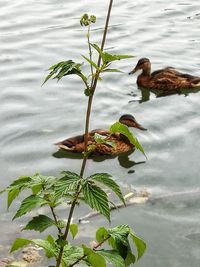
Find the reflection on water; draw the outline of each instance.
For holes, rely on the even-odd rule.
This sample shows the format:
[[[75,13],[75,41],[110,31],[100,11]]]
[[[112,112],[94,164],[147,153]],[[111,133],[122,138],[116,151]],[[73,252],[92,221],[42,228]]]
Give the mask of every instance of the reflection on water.
[[[198,93],[200,91],[200,87],[199,87],[192,89],[184,89],[174,90],[166,91],[151,89],[151,90],[146,88],[138,87],[138,89],[141,93],[141,96],[139,100],[130,100],[129,103],[133,102],[137,102],[142,103],[150,100],[151,98],[151,93],[153,93],[157,98],[169,96],[176,94],[178,95],[182,95],[186,97],[190,95],[188,94]]]
[[[135,151],[133,150],[126,153],[121,153],[123,154],[112,156],[114,155],[91,155],[89,159],[89,160],[93,160],[95,162],[100,162],[111,159],[117,158],[120,166],[127,169],[131,168],[136,165],[145,163],[145,161],[141,161],[137,162],[134,161],[129,159],[129,155],[130,155]],[[60,158],[74,159],[78,159],[79,160],[83,158],[83,154],[81,153],[75,153],[70,151],[66,151],[62,149],[60,149],[52,155],[54,156],[54,157],[59,159]]]

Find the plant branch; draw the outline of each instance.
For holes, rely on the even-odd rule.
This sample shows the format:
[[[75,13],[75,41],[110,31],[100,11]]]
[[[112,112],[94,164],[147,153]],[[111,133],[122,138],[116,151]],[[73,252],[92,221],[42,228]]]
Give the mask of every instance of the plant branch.
[[[90,23],[88,26],[87,39],[89,52],[89,56],[91,61],[92,61],[92,52],[90,42]],[[94,74],[93,68],[92,64],[90,64],[92,77],[91,84],[92,87],[94,76],[93,77]]]
[[[56,224],[56,226],[60,235],[62,235],[62,231],[60,227],[58,226],[58,222],[57,217],[53,208],[53,207],[50,206],[51,211],[55,222]]]
[[[95,246],[93,248],[94,251],[98,248],[110,238],[110,236],[108,236],[108,237],[104,239],[99,243]],[[68,266],[71,267],[72,267],[78,263],[83,260],[88,256],[84,254],[84,255],[77,260],[75,260],[77,261],[72,264]]]
[[[88,157],[86,153],[87,151],[88,141],[89,127],[91,111],[92,106],[92,102],[95,90],[97,85],[98,79],[100,74],[98,70],[96,70],[94,81],[91,88],[92,93],[89,97],[88,102],[86,116],[85,128],[84,141],[84,157],[82,163],[80,174],[82,178],[86,167],[87,157]],[[66,227],[64,237],[63,235],[63,240],[66,240],[68,235],[70,225],[72,217],[80,191],[80,183],[77,187],[77,193],[73,201],[69,212],[67,225]],[[113,0],[110,0],[109,6],[108,9],[104,31],[101,46],[101,50],[103,51],[107,34],[109,21],[113,2]],[[57,259],[56,267],[59,267],[61,262],[64,249],[64,247],[61,247],[58,258]],[[101,58],[99,55],[97,67],[98,66],[99,68],[101,63]]]

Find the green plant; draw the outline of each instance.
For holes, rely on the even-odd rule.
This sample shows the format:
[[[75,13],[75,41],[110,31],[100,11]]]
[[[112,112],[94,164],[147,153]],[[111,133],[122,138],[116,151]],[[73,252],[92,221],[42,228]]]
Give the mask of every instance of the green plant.
[[[78,225],[71,223],[73,213],[76,206],[83,202],[103,215],[110,221],[110,208],[113,204],[109,199],[104,187],[109,189],[114,192],[119,199],[125,204],[121,190],[111,175],[104,173],[96,173],[88,177],[84,177],[85,168],[91,149],[88,145],[88,137],[90,117],[92,102],[98,81],[102,79],[103,72],[120,72],[122,71],[110,67],[112,62],[132,57],[128,55],[114,55],[104,51],[104,47],[113,0],[110,1],[101,47],[96,44],[92,44],[90,40],[91,29],[91,25],[96,22],[96,17],[92,15],[84,14],[80,20],[80,24],[87,27],[87,38],[89,57],[84,55],[82,56],[89,65],[90,73],[86,74],[81,71],[82,64],[69,60],[60,62],[49,68],[50,72],[43,83],[52,78],[59,80],[65,76],[72,75],[76,75],[81,78],[85,88],[84,93],[88,98],[88,102],[85,125],[85,149],[81,169],[79,174],[68,171],[63,171],[60,177],[44,176],[40,174],[36,174],[32,176],[23,176],[18,178],[3,191],[8,193],[8,208],[20,193],[25,190],[29,190],[31,194],[23,200],[13,219],[21,217],[36,208],[44,206],[48,206],[52,215],[51,218],[45,215],[41,214],[32,218],[22,230],[33,230],[41,232],[52,226],[57,227],[57,238],[50,235],[45,239],[35,239],[29,240],[22,238],[17,238],[12,245],[11,252],[15,251],[29,244],[34,244],[44,249],[47,257],[51,258],[55,258],[56,266],[68,267],[83,263],[89,266],[100,267],[105,267],[107,261],[118,267],[128,266],[141,258],[146,248],[145,242],[141,239],[131,230],[129,226],[124,224],[111,228],[100,227],[96,232],[96,239],[95,243],[91,248],[85,245],[79,246],[75,246],[68,241],[68,236],[69,232],[74,240],[78,232]],[[110,129],[111,133],[122,132],[144,155],[144,150],[138,141],[129,130],[118,122],[112,125]],[[70,207],[67,222],[57,216],[56,208],[65,201]],[[102,142],[106,142],[101,135],[96,135],[95,139],[97,143]],[[137,250],[136,256],[132,253],[130,241],[133,242]],[[98,56],[97,64],[93,58],[94,51]],[[109,245],[111,249],[104,249],[102,248],[105,243]],[[113,146],[116,144],[107,144]]]

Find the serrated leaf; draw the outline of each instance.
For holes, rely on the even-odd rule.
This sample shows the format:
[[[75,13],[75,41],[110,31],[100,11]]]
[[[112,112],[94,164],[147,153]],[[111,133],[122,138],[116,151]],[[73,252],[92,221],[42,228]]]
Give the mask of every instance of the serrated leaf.
[[[72,192],[76,190],[79,182],[81,178],[80,176],[75,173],[67,171],[61,173],[64,175],[61,179],[59,179],[55,185],[55,193],[56,197],[62,198],[60,197],[64,196],[67,192],[68,193],[72,191]]]
[[[109,234],[105,227],[100,227],[96,232],[96,239],[98,243],[99,241],[99,243],[103,241],[104,240],[109,237]]]
[[[113,228],[111,228],[107,229],[108,232],[112,238],[116,241],[118,241],[122,243],[127,246],[128,246],[128,236],[130,232],[130,229],[128,225],[124,224],[125,225],[119,225]]]
[[[76,224],[70,224],[70,232],[73,238],[74,239],[78,232],[78,225]]]
[[[142,239],[137,236],[136,235],[133,231],[130,231],[131,239],[132,237],[133,242],[135,245],[137,249],[138,257],[137,255],[137,260],[139,260],[143,255],[146,249],[146,244]]]
[[[58,79],[58,81],[64,76],[70,75],[74,74],[79,76],[85,81],[87,81],[87,77],[85,77],[83,73],[82,73],[80,68],[81,66],[81,64],[80,63],[76,63],[71,60],[66,60],[68,61],[63,61],[56,64],[50,67],[49,70],[51,70],[49,74],[45,79],[42,85],[48,81],[51,77],[55,79]]]
[[[23,247],[28,245],[28,244],[32,243],[32,241],[27,239],[21,238],[16,238],[13,244],[12,245],[10,252],[13,252]]]
[[[112,264],[116,267],[125,267],[125,263],[123,258],[119,255],[117,251],[111,250],[98,250],[98,253],[106,258],[107,261]]]
[[[112,176],[106,173],[97,173],[95,174],[90,176],[89,179],[91,179],[103,184],[109,188],[118,196],[121,201],[125,204],[125,201],[119,186],[114,180],[110,178]]]
[[[31,180],[31,177],[27,176],[21,176],[19,177],[10,184],[7,188],[8,189],[10,189],[18,187],[18,188],[22,186],[23,186],[23,187],[28,185]]]
[[[17,212],[13,218],[13,220],[29,212],[33,209],[37,207],[39,207],[47,202],[42,198],[36,195],[32,195],[28,197],[23,200],[20,207]]]
[[[58,248],[55,243],[50,242],[47,240],[37,239],[33,239],[32,242],[33,243],[38,246],[44,249],[45,253],[48,258],[55,257],[59,256],[58,255]]]
[[[29,220],[28,224],[22,229],[25,230],[33,230],[37,231],[42,232],[47,229],[47,228],[52,226],[56,224],[55,223],[52,219],[45,215],[39,215],[34,217],[33,218],[30,222]]]
[[[107,194],[99,187],[96,185],[89,182],[91,181],[87,181],[83,187],[82,190],[84,197],[85,202],[93,209],[97,210],[98,211],[102,214],[110,221],[110,209],[109,207]]]
[[[32,190],[34,194],[37,194],[41,189],[46,190],[52,187],[52,184],[53,186],[57,179],[57,178],[53,176],[44,176],[38,173],[34,174],[31,178],[30,187]]]
[[[106,267],[106,262],[103,256],[89,248],[84,245],[82,245],[84,251],[84,255],[87,255],[87,260],[91,265],[93,267]]]
[[[95,62],[91,60],[87,57],[83,55],[82,56],[83,58],[96,69],[98,69],[98,67]]]
[[[69,244],[67,244],[66,246],[65,244],[64,251],[62,259],[62,265],[63,267],[67,267],[71,265],[79,259],[83,257],[84,253],[83,254],[83,249],[80,247],[76,246],[72,246]]]
[[[115,122],[112,126],[111,124],[110,130],[112,134],[118,132],[122,134],[128,138],[130,143],[134,145],[136,149],[140,150],[145,156],[146,157],[144,150],[142,146],[139,142],[137,138],[130,132],[127,126],[119,122]]]

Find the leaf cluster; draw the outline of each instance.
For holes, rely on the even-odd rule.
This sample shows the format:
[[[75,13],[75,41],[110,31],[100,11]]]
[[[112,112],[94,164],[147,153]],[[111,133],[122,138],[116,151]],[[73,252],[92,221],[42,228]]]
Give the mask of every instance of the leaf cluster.
[[[116,194],[121,201],[125,204],[122,193],[117,183],[113,180],[109,174],[105,173],[97,173],[85,178],[80,177],[78,174],[68,171],[63,171],[60,178],[49,176],[45,176],[38,174],[38,173],[32,176],[26,176],[18,178],[2,192],[7,192],[8,196],[8,209],[11,204],[22,191],[27,190],[31,191],[31,194],[22,201],[20,206],[13,218],[15,219],[24,215],[39,207],[46,205],[53,209],[54,209],[65,200],[70,204],[78,193],[77,204],[82,201],[105,216],[110,221],[110,204],[107,193],[104,188],[103,190],[101,185],[108,188]],[[45,215],[38,215],[31,220],[24,228],[25,229],[34,230],[42,232],[51,226],[56,225],[60,228],[64,226],[61,220],[56,222],[54,220]]]
[[[78,246],[74,246],[67,242],[63,244],[63,248],[62,267],[68,267],[73,266],[78,263],[81,262],[85,263],[89,266],[97,267],[106,267],[106,262],[110,263],[117,267],[124,267],[129,266],[133,263],[141,258],[145,251],[146,245],[144,241],[140,238],[132,231],[128,225],[119,225],[116,227],[107,229],[101,226],[96,232],[96,245],[92,247],[87,247],[86,245]],[[46,240],[36,239],[29,240],[21,238],[17,238],[12,245],[11,252],[13,252],[21,248],[30,244],[36,245],[44,249],[46,256],[49,258],[53,257],[58,258],[60,240],[53,237],[49,235]],[[108,249],[103,249],[102,247],[106,242],[112,248]],[[130,240],[136,249],[136,254],[132,252]]]

